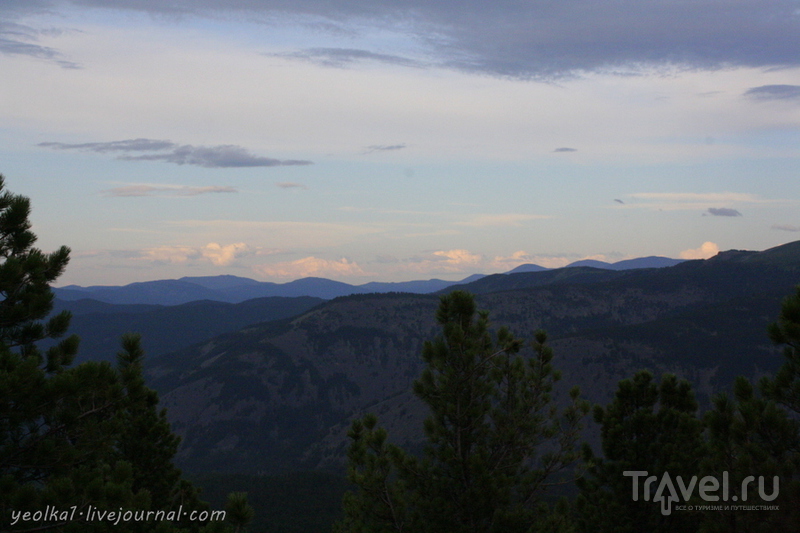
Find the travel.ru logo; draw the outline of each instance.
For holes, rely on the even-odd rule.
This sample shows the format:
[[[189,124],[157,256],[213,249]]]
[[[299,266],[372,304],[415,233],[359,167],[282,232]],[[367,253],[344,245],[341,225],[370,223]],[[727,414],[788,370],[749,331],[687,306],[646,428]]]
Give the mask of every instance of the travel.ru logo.
[[[644,501],[651,501],[652,486],[658,482],[655,492],[652,496],[652,501],[661,503],[661,509],[662,515],[671,515],[673,502],[680,502],[682,497],[684,502],[689,501],[696,487],[699,497],[706,502],[729,501],[747,501],[751,482],[755,481],[755,476],[747,476],[742,481],[740,495],[734,494],[729,498],[729,478],[727,470],[722,473],[722,482],[714,476],[706,476],[698,480],[698,476],[692,476],[688,483],[685,483],[681,476],[676,476],[678,491],[668,472],[665,472],[659,482],[657,476],[648,476],[648,471],[624,471],[622,475],[632,478],[632,501],[638,501],[640,493],[640,478],[644,478],[642,492]],[[772,486],[772,494],[766,495],[764,476],[758,476],[758,494],[762,500],[767,502],[775,500],[779,494],[779,476],[774,476]],[[721,488],[721,497],[717,493]]]

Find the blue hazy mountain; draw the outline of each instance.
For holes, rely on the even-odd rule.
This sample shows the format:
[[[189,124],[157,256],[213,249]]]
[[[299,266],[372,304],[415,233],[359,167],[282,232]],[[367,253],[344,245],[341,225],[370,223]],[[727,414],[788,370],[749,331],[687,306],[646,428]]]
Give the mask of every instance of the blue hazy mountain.
[[[306,296],[327,299],[357,294],[399,292],[419,294],[435,293],[456,285],[468,284],[488,277],[482,274],[474,274],[460,281],[450,281],[435,279],[400,282],[370,282],[359,286],[319,277],[308,277],[285,283],[263,282],[244,277],[229,275],[185,277],[175,280],[162,280],[132,283],[124,286],[92,286],[84,287],[72,285],[54,289],[56,296],[63,301],[75,301],[87,298],[101,302],[123,305],[135,304],[150,305],[178,305],[194,301],[207,300],[231,303],[237,303],[256,298],[273,297],[293,297]],[[674,266],[682,261],[663,257],[647,257],[611,263],[589,260],[572,263],[568,267],[589,267],[606,270],[617,271]],[[523,264],[504,274],[495,274],[494,276],[538,272],[556,272],[563,269],[549,269],[533,264]],[[589,275],[591,282],[599,278]]]
[[[523,264],[507,272],[506,274],[522,273],[527,272],[538,272],[550,270],[546,268],[539,265],[533,264]]]
[[[199,284],[181,280],[158,280],[154,281],[132,283],[124,286],[96,286],[82,287],[74,285],[52,289],[58,299],[69,301],[87,298],[113,304],[142,304],[175,305],[200,300],[231,301],[225,297],[224,292],[207,288]]]
[[[657,256],[646,257],[624,260],[612,263],[596,260],[587,259],[571,263],[566,267],[588,267],[609,270],[626,270],[648,268],[661,268],[673,266],[682,262],[683,260]],[[505,273],[510,274],[533,272],[543,272],[551,269],[535,264],[523,264]],[[459,283],[466,283],[469,281],[463,280]]]
[[[400,282],[372,282],[361,285],[353,285],[320,277],[308,277],[285,283],[261,282],[248,278],[228,275],[199,277],[184,277],[177,280],[162,280],[134,283],[123,286],[95,286],[83,287],[72,285],[53,289],[58,299],[65,301],[76,301],[87,298],[101,302],[122,305],[138,304],[157,305],[178,305],[194,301],[205,300],[230,303],[238,303],[255,298],[274,297],[296,297],[305,296],[327,299],[356,294],[399,292],[423,294],[436,292],[454,284],[468,282],[478,279],[483,275],[475,274],[461,281],[448,281],[437,279]]]
[[[661,268],[674,266],[684,261],[683,260],[657,256],[649,256],[647,257],[624,260],[613,263],[595,260],[583,260],[571,263],[567,267],[588,267],[612,270],[625,270],[647,268]]]
[[[178,280],[199,285],[211,290],[225,290],[238,287],[253,287],[262,283],[249,278],[231,275],[218,275],[216,276],[205,276],[183,277]]]

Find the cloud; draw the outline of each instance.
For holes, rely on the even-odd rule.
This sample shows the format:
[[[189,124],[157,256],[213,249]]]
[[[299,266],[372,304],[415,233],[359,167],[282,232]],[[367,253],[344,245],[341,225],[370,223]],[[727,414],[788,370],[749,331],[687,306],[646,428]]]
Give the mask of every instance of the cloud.
[[[744,93],[744,97],[759,101],[782,100],[800,100],[800,86],[796,85],[764,85],[766,86],[755,87],[748,90]]]
[[[722,193],[637,193],[625,195],[630,200],[624,204],[626,208],[642,208],[667,211],[680,210],[702,210],[716,216],[742,216],[733,213],[735,209],[725,206],[733,204],[774,204],[780,201],[761,198],[755,195],[746,193],[720,192]]]
[[[235,188],[228,186],[211,186],[199,187],[167,185],[163,186],[143,185],[132,185],[114,188],[102,191],[103,195],[109,197],[149,197],[156,196],[187,197],[210,193],[234,193],[238,192]]]
[[[102,153],[122,151],[126,152],[167,150],[178,146],[170,141],[138,138],[119,141],[72,144],[56,142],[42,142],[37,145],[41,147],[64,150],[73,149],[97,152]]]
[[[365,153],[370,153],[380,151],[395,151],[407,148],[406,144],[398,144],[396,145],[371,145],[366,148]]]
[[[433,255],[449,264],[462,266],[463,265],[477,265],[483,260],[483,256],[479,254],[474,254],[464,249],[453,249],[455,250],[437,251],[433,252]]]
[[[535,256],[533,256],[525,251],[521,250],[515,252],[509,256],[506,257],[500,256],[495,257],[495,261],[500,263],[517,262],[524,263],[531,260]]]
[[[200,251],[203,258],[208,260],[213,264],[217,266],[226,266],[230,264],[240,255],[249,251],[249,247],[244,243],[236,243],[223,246],[217,243],[213,242],[208,244]]]
[[[235,235],[237,241],[252,242],[263,242],[266,237],[271,248],[295,250],[326,250],[351,244],[362,240],[368,235],[376,236],[386,233],[386,226],[365,222],[348,224],[344,223],[280,220],[243,220],[219,219],[209,220],[187,219],[177,219],[173,220],[164,220],[162,226],[167,231],[177,230],[184,235],[195,235],[197,239],[205,239],[207,235]]]
[[[479,227],[496,226],[522,226],[524,222],[540,219],[546,219],[551,217],[545,215],[510,213],[505,214],[488,214],[476,215],[469,220],[457,223],[458,225]]]
[[[339,277],[362,276],[367,275],[358,264],[345,258],[334,261],[311,256],[294,261],[260,265],[253,268],[256,273],[269,278],[287,278],[296,279],[313,276],[318,277]]]
[[[567,147],[560,147],[553,150],[554,153],[563,153],[576,152],[577,150],[578,149]]]
[[[541,258],[522,250],[520,250],[513,253],[509,256],[496,256],[487,266],[486,272],[505,272],[523,264],[527,264],[531,263],[538,264],[537,260],[541,259]]]
[[[380,264],[395,264],[400,262],[400,259],[393,255],[389,254],[381,255],[376,256],[374,262]]]
[[[187,164],[210,168],[262,167],[305,165],[313,164],[309,161],[293,160],[280,160],[252,155],[244,148],[232,145],[223,145],[211,147],[184,145],[174,148],[170,153],[162,154],[153,154],[134,156],[121,156],[117,159],[133,161],[162,161],[182,165]]]
[[[252,251],[245,243],[236,243],[228,245],[221,245],[213,241],[202,247],[195,247],[183,245],[167,245],[146,249],[142,251],[139,258],[158,263],[181,264],[192,262],[209,262],[217,266],[228,266],[238,257]]]
[[[218,17],[226,15],[271,21],[275,24],[302,23],[352,32],[371,27],[386,34],[404,33],[416,39],[434,63],[457,69],[514,78],[551,78],[590,71],[640,72],[655,68],[705,68],[798,66],[797,37],[800,27],[796,2],[785,0],[696,0],[691,2],[624,0],[609,2],[578,0],[566,2],[527,2],[468,0],[457,2],[421,0],[355,0],[332,2],[313,0],[172,0],[165,2],[134,0],[71,0],[76,5],[143,11],[178,18],[184,15]],[[356,61],[371,60],[413,66],[419,61],[380,52],[348,48],[315,48],[288,53],[298,57],[337,65]],[[34,0],[27,2],[5,0],[0,10],[17,15],[61,6],[56,0]]]
[[[298,183],[290,182],[280,182],[275,184],[277,186],[284,189],[292,189],[295,188],[304,189],[308,188],[304,185]]]
[[[64,68],[76,69],[81,67],[77,64],[64,58],[63,54],[52,48],[36,44],[41,34],[52,34],[56,32],[44,30],[38,30],[28,26],[6,21],[0,21],[0,53],[10,55],[21,55],[53,62]],[[0,16],[2,16],[2,10],[0,10]]]
[[[719,253],[719,248],[717,244],[707,241],[700,246],[702,247],[695,249],[690,249],[680,252],[679,257],[682,259],[692,260],[693,259],[707,259],[716,255]]]
[[[711,207],[706,211],[710,214],[714,216],[729,217],[741,217],[742,215],[738,210],[730,208],[715,208]]]
[[[394,256],[379,256],[374,262],[384,265],[389,265],[388,272],[406,277],[410,275],[448,275],[452,276],[482,273],[486,274],[509,271],[523,264],[534,264],[547,268],[560,268],[575,261],[585,259],[593,259],[601,261],[612,262],[628,258],[617,252],[607,254],[583,255],[572,254],[560,255],[544,255],[532,254],[522,250],[518,250],[507,256],[500,255],[491,257],[464,249],[434,251],[407,258],[398,258]]]
[[[166,245],[143,250],[140,258],[158,263],[181,264],[185,263],[192,259],[198,259],[201,255],[197,248],[188,246],[172,245]]]
[[[749,202],[753,203],[761,201],[759,198],[751,194],[743,193],[738,193],[724,192],[722,193],[637,193],[626,195],[632,198],[648,200],[660,200],[684,202],[723,202],[727,201],[744,202]]]
[[[479,272],[485,268],[486,258],[482,255],[463,249],[429,251],[415,256],[399,259],[393,256],[381,256],[375,261],[384,265],[392,265],[389,271],[396,274],[407,275],[440,275],[453,274],[460,275]]]
[[[296,160],[281,160],[253,155],[243,147],[232,145],[202,146],[180,145],[167,140],[140,139],[74,144],[55,142],[38,143],[40,147],[62,150],[80,150],[100,153],[125,152],[116,159],[130,161],[162,161],[182,165],[187,164],[210,168],[267,167],[280,166],[311,165],[312,161]],[[155,152],[139,155],[131,155],[139,152]]]
[[[326,66],[342,68],[357,62],[372,61],[388,64],[409,67],[420,68],[428,66],[426,63],[412,59],[400,56],[373,52],[361,49],[337,48],[311,48],[290,52],[270,55],[274,57],[303,60]]]
[[[800,226],[796,226],[787,224],[774,224],[771,228],[771,229],[783,231],[794,232],[800,232]]]

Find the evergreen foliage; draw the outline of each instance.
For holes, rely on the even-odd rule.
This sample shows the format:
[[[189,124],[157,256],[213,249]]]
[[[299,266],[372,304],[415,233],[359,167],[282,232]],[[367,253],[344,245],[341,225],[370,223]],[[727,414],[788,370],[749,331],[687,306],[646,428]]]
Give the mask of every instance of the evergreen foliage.
[[[613,402],[605,408],[595,407],[595,420],[601,424],[603,459],[595,459],[587,477],[578,481],[581,492],[578,499],[579,523],[583,531],[633,532],[638,531],[680,531],[708,533],[787,532],[800,530],[800,424],[797,417],[783,408],[800,412],[800,291],[799,287],[797,292],[784,300],[778,321],[769,327],[769,336],[776,343],[785,345],[785,362],[775,377],[764,377],[760,383],[761,395],[746,378],[740,376],[733,382],[733,397],[720,393],[713,397],[712,408],[699,420],[696,415],[697,406],[688,383],[666,374],[658,387],[649,371],[640,371],[631,379],[622,380]],[[667,471],[672,479],[710,476],[728,485],[718,503],[722,509],[664,514],[653,501],[652,486],[649,500],[632,501],[632,479],[622,474],[626,471],[644,471],[660,480]],[[768,511],[743,511],[735,504],[752,504],[767,503],[775,508]],[[712,503],[699,497],[696,490],[687,504],[697,506]],[[774,500],[760,501],[762,487],[754,481],[763,478],[765,494],[776,496]],[[746,479],[751,479],[748,495],[743,487]]]
[[[221,531],[225,524],[183,520],[152,522],[130,520],[113,523],[89,518],[91,511],[174,511],[182,504],[187,511],[208,509],[198,498],[196,489],[183,479],[172,463],[180,439],[172,434],[164,411],[157,411],[158,395],[145,386],[142,371],[142,353],[138,336],[125,336],[116,369],[106,362],[89,362],[70,367],[79,345],[77,336],[65,337],[71,315],[65,311],[48,318],[54,304],[50,284],[62,273],[70,258],[67,246],[47,255],[33,246],[37,238],[30,230],[30,200],[4,190],[4,179],[0,175],[0,527],[4,531],[46,530],[72,532],[112,531],[130,532],[193,530]],[[59,340],[43,353],[36,345],[45,338]],[[20,519],[24,512],[45,513],[41,520]],[[47,515],[47,509],[58,511]]]
[[[686,479],[698,474],[702,450],[702,425],[697,416],[698,406],[688,382],[670,374],[664,375],[658,385],[651,372],[643,370],[636,373],[633,378],[620,381],[613,401],[604,408],[596,406],[594,412],[595,421],[601,425],[603,458],[593,458],[586,477],[577,482],[581,491],[578,500],[581,530],[588,532],[632,533],[640,531],[657,532],[693,532],[697,530],[698,519],[695,515],[675,513],[665,516],[661,512],[661,506],[640,496],[637,502],[632,499],[632,479],[623,475],[624,471],[644,471],[660,480],[667,471],[673,480],[679,475]]]
[[[770,325],[768,332],[771,340],[777,344],[784,345],[784,363],[777,373],[774,379],[764,378],[761,383],[761,387],[766,395],[795,412],[800,414],[800,285],[794,294],[784,299],[778,321]]]
[[[729,501],[744,503],[761,503],[756,493],[757,483],[750,483],[746,502],[742,493],[743,481],[751,475],[755,481],[761,477],[766,480],[764,492],[771,494],[777,491],[777,499],[767,502],[777,510],[760,512],[720,511],[706,513],[700,531],[705,533],[768,532],[795,532],[800,530],[800,509],[797,505],[800,495],[798,483],[800,440],[797,423],[775,402],[758,394],[750,382],[742,376],[735,380],[733,398],[723,394],[715,396],[713,408],[705,414],[706,440],[701,469],[704,474],[719,476],[721,472],[728,472]],[[778,488],[773,486],[775,476],[779,479]]]
[[[420,459],[389,443],[386,431],[379,427],[374,414],[355,421],[350,431],[349,478],[360,490],[345,496],[345,516],[337,530],[351,532],[427,531],[438,532],[505,532],[528,531],[540,524],[559,528],[560,519],[552,520],[541,500],[542,493],[555,478],[579,458],[577,447],[582,417],[589,412],[589,404],[579,398],[579,390],[571,390],[566,408],[558,409],[552,397],[553,386],[561,377],[552,365],[552,354],[543,332],[536,332],[532,357],[522,356],[523,342],[501,327],[494,339],[489,327],[488,312],[477,312],[473,296],[458,290],[442,297],[436,317],[444,336],[425,343],[422,356],[427,366],[414,385],[414,393],[426,403],[431,413],[423,426],[428,442]]]
[[[254,517],[254,510],[248,503],[247,493],[240,492],[229,493],[225,508],[227,513],[226,519],[230,522],[234,529],[234,533],[239,533],[245,531],[245,529],[252,521]]]

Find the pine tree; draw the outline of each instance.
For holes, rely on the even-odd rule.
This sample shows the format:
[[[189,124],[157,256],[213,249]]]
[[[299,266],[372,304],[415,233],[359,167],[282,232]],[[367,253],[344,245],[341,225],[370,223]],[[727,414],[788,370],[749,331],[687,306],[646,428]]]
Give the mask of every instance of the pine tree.
[[[756,390],[746,378],[740,376],[735,380],[733,399],[724,393],[714,396],[712,409],[704,415],[706,445],[701,466],[703,474],[718,477],[727,472],[729,488],[727,506],[732,502],[743,504],[766,504],[777,506],[778,510],[755,512],[746,512],[734,510],[707,512],[699,530],[703,533],[794,532],[800,530],[800,511],[796,504],[800,495],[800,488],[795,478],[798,471],[797,454],[800,444],[796,421],[787,416],[786,411],[773,401],[757,395]],[[748,501],[743,500],[742,483],[749,476],[758,479],[763,476],[769,494],[777,493],[775,501],[761,502],[754,484],[749,487]],[[772,486],[775,475],[779,478],[778,488]]]
[[[226,519],[232,527],[234,533],[241,533],[245,531],[247,526],[251,523],[254,517],[254,509],[248,504],[247,493],[243,492],[234,492],[229,494],[225,506],[227,515]]]
[[[414,385],[414,392],[431,409],[423,427],[428,441],[422,457],[418,459],[387,443],[386,431],[378,427],[372,415],[354,423],[349,436],[354,440],[350,450],[350,478],[361,490],[345,498],[345,516],[340,531],[366,531],[505,532],[526,531],[548,517],[539,503],[542,493],[555,476],[578,460],[577,444],[581,420],[589,409],[588,403],[580,399],[578,389],[572,389],[566,409],[557,409],[552,398],[553,387],[561,376],[552,367],[552,351],[545,344],[547,335],[538,331],[532,344],[532,357],[520,355],[524,343],[502,327],[493,339],[486,311],[477,313],[474,298],[466,292],[456,291],[442,297],[436,317],[444,336],[425,343],[422,356],[427,366]],[[548,453],[538,451],[547,443],[551,444]]]
[[[797,413],[800,413],[800,285],[794,294],[784,299],[778,320],[769,326],[768,333],[771,340],[775,343],[784,346],[784,363],[777,373],[774,379],[764,378],[760,384],[765,395]]]
[[[624,471],[644,471],[661,481],[667,472],[673,481],[677,476],[687,479],[699,473],[699,462],[703,454],[702,425],[696,414],[698,407],[689,383],[670,374],[664,375],[660,384],[656,384],[650,371],[643,370],[636,373],[633,378],[620,381],[613,401],[604,408],[595,406],[594,420],[601,425],[603,458],[594,458],[585,478],[578,481],[581,493],[578,499],[582,530],[588,532],[632,533],[642,531],[652,532],[695,532],[699,519],[695,515],[675,513],[665,516],[659,504],[652,501],[653,494],[645,502],[641,486],[638,501],[634,501],[632,490],[633,479],[624,475]]]
[[[157,411],[158,396],[145,386],[142,371],[142,354],[137,336],[125,337],[116,369],[108,363],[88,362],[70,368],[79,344],[75,335],[63,339],[71,320],[68,311],[50,317],[54,297],[49,285],[62,273],[70,258],[67,246],[47,255],[35,247],[36,236],[30,231],[30,200],[4,191],[4,180],[0,175],[0,527],[4,530],[44,529],[71,532],[108,531],[109,523],[83,520],[80,513],[89,509],[172,510],[182,503],[188,509],[201,510],[208,507],[197,500],[197,490],[184,480],[172,463],[179,440],[171,433],[164,411]],[[171,523],[123,522],[112,528],[117,532],[173,531],[184,527],[199,531],[203,523]],[[12,512],[42,511],[48,506],[60,510],[76,509],[71,519],[48,519],[41,523],[18,522],[12,526]],[[57,342],[43,353],[37,346],[38,341],[55,338]],[[209,524],[208,530],[218,531],[225,528],[221,523]]]
[[[46,319],[53,306],[53,296],[49,286],[63,271],[69,259],[69,248],[63,247],[49,255],[34,247],[36,237],[30,230],[30,203],[27,198],[4,191],[4,179],[0,176],[0,313],[0,511],[5,522],[11,509],[37,509],[47,504],[64,505],[82,504],[92,492],[95,501],[118,502],[121,473],[99,459],[113,451],[113,441],[110,437],[119,426],[111,415],[123,395],[114,370],[107,364],[87,364],[67,369],[78,349],[78,337],[71,336],[61,340],[42,354],[36,343],[42,340],[64,337],[71,317],[67,311]]]

